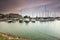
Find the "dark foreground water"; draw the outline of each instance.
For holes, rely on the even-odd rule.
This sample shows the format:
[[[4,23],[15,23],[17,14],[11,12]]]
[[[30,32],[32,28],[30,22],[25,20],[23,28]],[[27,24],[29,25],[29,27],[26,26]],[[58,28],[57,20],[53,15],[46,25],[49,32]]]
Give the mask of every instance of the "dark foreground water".
[[[31,23],[31,22],[27,24],[25,23],[17,23],[19,22],[13,23],[1,22],[0,23],[0,32],[9,33],[15,35],[17,35],[21,37],[31,38],[33,40],[60,40],[59,37],[60,39],[60,21],[56,21],[58,20],[51,22],[41,22]]]

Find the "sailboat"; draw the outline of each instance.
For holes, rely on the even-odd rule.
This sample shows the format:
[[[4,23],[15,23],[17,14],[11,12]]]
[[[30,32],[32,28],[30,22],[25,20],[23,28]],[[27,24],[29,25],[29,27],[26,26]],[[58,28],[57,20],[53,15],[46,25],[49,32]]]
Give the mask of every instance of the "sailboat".
[[[40,22],[47,22],[48,21],[48,17],[46,17],[46,6],[44,7],[45,11],[44,9],[44,15],[42,11],[43,16],[42,14],[41,16],[43,17],[40,17]],[[42,6],[42,8],[43,8],[43,7]]]
[[[30,17],[28,16],[24,16],[24,21],[25,23],[29,23],[30,21]]]
[[[19,19],[19,23],[23,23],[23,17]],[[21,13],[22,16],[22,10],[20,11]]]
[[[33,13],[32,11],[32,15],[31,22],[34,23],[35,23],[35,18],[33,18]]]

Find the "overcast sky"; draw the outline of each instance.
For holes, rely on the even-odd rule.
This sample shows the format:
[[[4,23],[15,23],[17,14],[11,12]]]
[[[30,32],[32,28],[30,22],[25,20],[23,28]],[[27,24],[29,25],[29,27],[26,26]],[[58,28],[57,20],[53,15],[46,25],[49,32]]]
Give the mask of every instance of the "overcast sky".
[[[46,13],[47,15],[45,16],[51,16],[49,15],[48,14],[49,11],[52,15],[53,14],[52,16],[55,16],[55,14],[58,16],[60,16],[60,0],[0,0],[0,12],[8,13],[11,12],[19,12],[21,15],[21,10],[22,12],[22,14],[25,15],[30,15],[30,17],[33,11],[34,15],[35,16],[39,16],[40,14],[40,17],[43,13],[44,14],[46,8]],[[38,11],[37,12],[37,10],[38,10]],[[27,11],[28,11],[28,12],[27,13]],[[32,12],[31,13],[31,11],[32,11]],[[54,12],[55,12],[55,13],[54,14]],[[43,16],[44,16],[45,15],[43,15]]]

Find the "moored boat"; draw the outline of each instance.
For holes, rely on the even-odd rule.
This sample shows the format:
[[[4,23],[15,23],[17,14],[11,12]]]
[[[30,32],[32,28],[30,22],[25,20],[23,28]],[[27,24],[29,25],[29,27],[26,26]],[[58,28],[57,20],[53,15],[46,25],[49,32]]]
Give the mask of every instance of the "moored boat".
[[[19,23],[23,23],[23,19],[21,19],[20,18]]]
[[[30,22],[28,18],[25,18],[24,21],[25,23],[29,23]]]

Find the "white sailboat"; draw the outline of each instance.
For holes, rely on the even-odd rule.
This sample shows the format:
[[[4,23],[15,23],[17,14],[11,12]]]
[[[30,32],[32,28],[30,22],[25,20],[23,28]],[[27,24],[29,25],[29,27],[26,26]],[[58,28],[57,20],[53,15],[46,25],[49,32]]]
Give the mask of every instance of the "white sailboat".
[[[31,22],[34,23],[35,23],[35,18],[32,16],[34,16],[32,11],[32,15]]]

